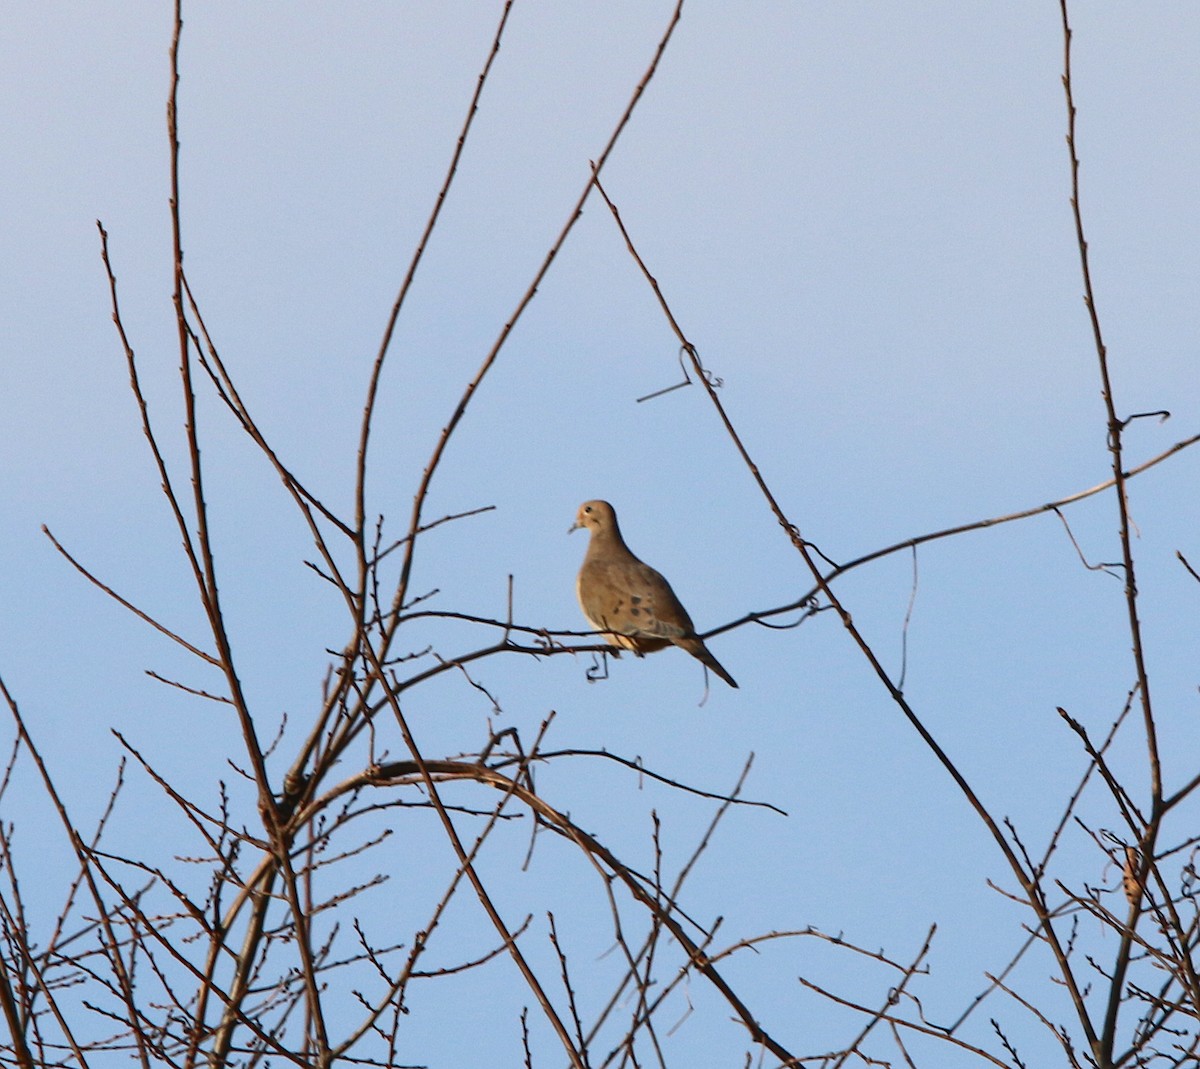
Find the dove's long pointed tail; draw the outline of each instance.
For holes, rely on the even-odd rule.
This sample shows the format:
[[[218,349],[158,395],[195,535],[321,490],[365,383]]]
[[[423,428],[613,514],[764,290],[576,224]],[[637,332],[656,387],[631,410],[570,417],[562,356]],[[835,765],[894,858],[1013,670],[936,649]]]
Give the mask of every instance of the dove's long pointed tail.
[[[738,689],[738,684],[711,653],[703,642],[699,638],[680,641],[676,643],[715,673],[734,689]]]

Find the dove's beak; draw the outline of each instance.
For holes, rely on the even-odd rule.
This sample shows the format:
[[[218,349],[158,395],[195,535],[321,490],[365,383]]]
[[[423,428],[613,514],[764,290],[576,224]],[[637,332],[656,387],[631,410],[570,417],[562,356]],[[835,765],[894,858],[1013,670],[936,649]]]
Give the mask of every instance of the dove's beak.
[[[574,531],[583,527],[583,524],[579,522],[575,522],[568,530],[567,534],[573,533]]]

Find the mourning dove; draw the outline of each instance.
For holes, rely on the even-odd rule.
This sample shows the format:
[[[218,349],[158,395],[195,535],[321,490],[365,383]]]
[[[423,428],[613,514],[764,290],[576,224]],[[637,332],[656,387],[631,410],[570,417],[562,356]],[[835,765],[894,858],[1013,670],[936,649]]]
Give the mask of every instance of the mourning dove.
[[[607,501],[593,500],[581,505],[571,531],[584,527],[591,531],[589,546],[577,579],[577,594],[583,613],[593,628],[602,633],[610,644],[632,651],[639,657],[674,644],[698,659],[732,687],[739,686],[720,664],[697,635],[692,621],[665,578],[633,555],[622,539],[614,509]]]

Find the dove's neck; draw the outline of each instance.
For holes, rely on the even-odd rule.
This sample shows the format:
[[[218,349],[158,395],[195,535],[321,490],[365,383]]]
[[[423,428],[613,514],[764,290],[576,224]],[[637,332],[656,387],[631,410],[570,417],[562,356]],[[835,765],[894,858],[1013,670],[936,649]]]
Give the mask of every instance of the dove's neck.
[[[612,526],[593,530],[589,545],[589,554],[595,554],[603,552],[611,548],[619,548],[628,552],[618,527],[614,522]]]

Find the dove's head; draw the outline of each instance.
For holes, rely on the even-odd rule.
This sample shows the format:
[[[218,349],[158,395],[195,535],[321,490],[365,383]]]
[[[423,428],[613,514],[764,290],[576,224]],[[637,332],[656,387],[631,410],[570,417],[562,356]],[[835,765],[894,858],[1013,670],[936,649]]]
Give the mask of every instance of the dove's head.
[[[569,530],[569,533],[581,528],[588,528],[593,534],[601,532],[617,530],[617,523],[614,509],[608,502],[601,500],[592,500],[583,503],[579,508],[575,522]]]

